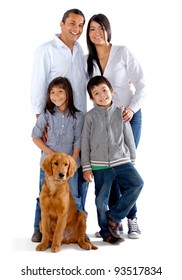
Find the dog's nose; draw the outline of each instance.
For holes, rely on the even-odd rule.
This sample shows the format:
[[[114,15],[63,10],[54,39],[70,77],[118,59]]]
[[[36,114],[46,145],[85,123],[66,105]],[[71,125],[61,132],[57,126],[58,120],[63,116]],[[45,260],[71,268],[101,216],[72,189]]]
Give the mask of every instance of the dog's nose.
[[[64,177],[64,174],[63,173],[59,173],[59,177],[62,178]]]

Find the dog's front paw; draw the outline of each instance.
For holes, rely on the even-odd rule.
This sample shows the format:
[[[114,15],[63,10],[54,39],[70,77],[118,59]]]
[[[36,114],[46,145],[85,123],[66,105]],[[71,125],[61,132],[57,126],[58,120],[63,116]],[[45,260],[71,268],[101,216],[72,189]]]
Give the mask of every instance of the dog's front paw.
[[[43,251],[47,249],[48,248],[48,244],[44,243],[39,243],[41,244],[37,245],[36,250],[39,251]]]
[[[81,248],[85,250],[91,250],[92,249],[92,245],[91,247],[90,243],[83,241],[79,241],[78,243]]]
[[[59,245],[52,245],[51,248],[51,252],[55,252],[55,253],[60,251],[61,250],[61,246]]]
[[[86,250],[91,250],[92,248],[92,247],[89,243],[85,243],[87,244],[84,244],[82,248]]]
[[[99,248],[91,243],[91,247],[92,245],[91,249],[96,250]]]

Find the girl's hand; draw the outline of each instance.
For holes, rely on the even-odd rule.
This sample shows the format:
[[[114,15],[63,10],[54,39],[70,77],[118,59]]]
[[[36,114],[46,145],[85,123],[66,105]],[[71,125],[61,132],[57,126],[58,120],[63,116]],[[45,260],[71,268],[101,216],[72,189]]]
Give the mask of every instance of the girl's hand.
[[[88,182],[92,182],[93,176],[92,170],[87,170],[89,171],[84,171],[83,174],[84,179]]]
[[[122,116],[123,117],[123,121],[127,122],[125,121],[131,121],[132,117],[133,117],[134,113],[130,108],[124,108]]]

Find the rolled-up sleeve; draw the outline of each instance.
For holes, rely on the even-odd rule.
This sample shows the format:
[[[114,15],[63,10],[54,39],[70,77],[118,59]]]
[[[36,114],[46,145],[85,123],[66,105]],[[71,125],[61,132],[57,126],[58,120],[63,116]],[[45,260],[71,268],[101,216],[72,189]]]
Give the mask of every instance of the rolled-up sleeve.
[[[142,102],[146,95],[146,89],[145,80],[142,68],[141,67],[137,60],[136,60],[131,52],[125,47],[123,55],[123,58],[126,64],[126,68],[128,75],[128,77],[134,87],[135,93],[132,98],[128,107],[134,111],[135,112],[137,112],[141,107]]]
[[[44,130],[47,124],[46,117],[45,113],[42,113],[38,118],[34,127],[33,127],[31,136],[34,138],[41,138]]]

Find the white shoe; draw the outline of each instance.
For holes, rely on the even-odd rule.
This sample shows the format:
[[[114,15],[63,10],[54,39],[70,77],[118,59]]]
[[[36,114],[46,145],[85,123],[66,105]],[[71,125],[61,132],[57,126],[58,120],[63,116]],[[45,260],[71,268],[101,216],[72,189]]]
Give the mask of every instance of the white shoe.
[[[101,236],[99,232],[95,232],[95,237],[100,238],[101,238]]]
[[[132,239],[139,239],[140,237],[141,232],[138,226],[137,219],[136,217],[132,219],[128,219],[128,237]]]

